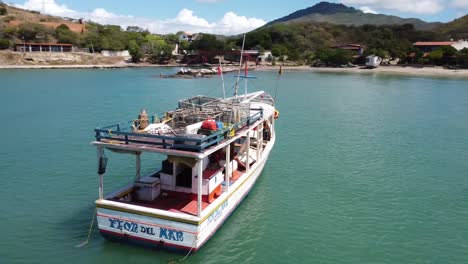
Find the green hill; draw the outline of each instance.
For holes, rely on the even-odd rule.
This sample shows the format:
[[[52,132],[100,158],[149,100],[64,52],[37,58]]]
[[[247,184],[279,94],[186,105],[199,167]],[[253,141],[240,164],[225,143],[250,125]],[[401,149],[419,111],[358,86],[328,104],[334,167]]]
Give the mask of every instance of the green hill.
[[[342,4],[338,4],[326,2],[321,2],[308,8],[297,11],[287,16],[275,20],[267,24],[266,26],[270,26],[279,23],[312,23],[310,22],[319,23],[328,23],[337,25],[358,26],[367,24],[376,25],[397,25],[412,24],[417,30],[429,30],[436,27],[441,23],[430,23],[414,18],[403,18],[389,15],[365,13],[352,7],[348,7]]]
[[[443,24],[436,28],[435,30],[447,36],[451,39],[468,39],[468,15],[466,15],[453,21],[448,23]]]

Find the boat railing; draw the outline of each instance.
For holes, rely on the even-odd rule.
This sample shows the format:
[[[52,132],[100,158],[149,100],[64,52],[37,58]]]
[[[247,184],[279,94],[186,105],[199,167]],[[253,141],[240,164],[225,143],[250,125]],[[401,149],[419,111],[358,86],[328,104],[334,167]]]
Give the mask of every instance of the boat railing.
[[[157,135],[145,133],[133,132],[131,127],[134,121],[129,121],[95,129],[95,137],[97,141],[106,141],[107,143],[130,144],[150,145],[166,149],[173,149],[196,152],[202,152],[212,146],[230,137],[232,130],[236,132],[245,127],[249,127],[263,117],[263,109],[250,109],[258,112],[242,121],[238,123],[231,125],[208,136],[201,138],[195,137],[188,135]]]

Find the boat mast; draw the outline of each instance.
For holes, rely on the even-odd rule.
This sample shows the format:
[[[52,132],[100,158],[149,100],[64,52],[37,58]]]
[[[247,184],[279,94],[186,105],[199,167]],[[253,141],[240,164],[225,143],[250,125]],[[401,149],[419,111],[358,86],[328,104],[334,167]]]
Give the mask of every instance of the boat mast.
[[[248,64],[246,60],[245,65],[245,75],[244,84],[245,94],[244,98],[247,98],[248,88]]]
[[[241,52],[239,68],[238,73],[237,79],[235,87],[235,93],[234,95],[236,99],[238,96],[238,87],[240,79],[240,74],[242,66],[243,58],[244,48],[245,44],[246,34],[244,34],[243,39],[242,49]]]

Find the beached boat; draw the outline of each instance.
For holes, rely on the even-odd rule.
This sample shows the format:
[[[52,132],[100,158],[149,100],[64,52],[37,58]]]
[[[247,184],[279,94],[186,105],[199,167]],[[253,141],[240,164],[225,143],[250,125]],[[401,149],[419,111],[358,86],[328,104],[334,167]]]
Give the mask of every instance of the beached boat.
[[[371,68],[376,68],[380,66],[382,62],[382,58],[379,57],[375,55],[371,55],[366,57],[366,67]]]
[[[155,248],[162,248],[193,253],[200,249],[228,218],[253,187],[263,169],[275,142],[275,119],[278,113],[275,109],[273,97],[262,91],[224,99],[199,96],[180,101],[176,110],[169,111],[160,116],[149,117],[144,110],[136,120],[95,129],[96,140],[92,143],[97,147],[99,170],[99,198],[96,202],[98,227],[101,234],[108,239],[139,244]],[[134,155],[136,160],[135,178],[126,186],[105,196],[103,182],[103,177],[106,170],[107,158],[105,154],[109,152]],[[158,165],[148,175],[141,175],[141,158],[143,154],[152,156]]]

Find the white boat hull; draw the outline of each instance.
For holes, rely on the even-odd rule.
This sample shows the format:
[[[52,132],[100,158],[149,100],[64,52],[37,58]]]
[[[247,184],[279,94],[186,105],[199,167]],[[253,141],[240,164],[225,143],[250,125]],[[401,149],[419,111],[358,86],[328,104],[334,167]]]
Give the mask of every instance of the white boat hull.
[[[102,235],[108,239],[122,241],[155,248],[162,248],[185,252],[196,252],[211,238],[238,206],[242,200],[246,197],[255,184],[263,169],[275,142],[275,136],[273,135],[269,143],[267,144],[260,160],[253,165],[248,172],[232,185],[230,186],[229,191],[222,194],[214,203],[204,210],[202,217],[178,217],[176,214],[164,211],[160,211],[156,214],[152,210],[142,210],[143,207],[128,205],[111,205],[105,201],[97,201],[97,215],[98,227]]]

